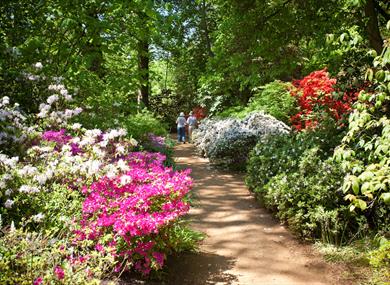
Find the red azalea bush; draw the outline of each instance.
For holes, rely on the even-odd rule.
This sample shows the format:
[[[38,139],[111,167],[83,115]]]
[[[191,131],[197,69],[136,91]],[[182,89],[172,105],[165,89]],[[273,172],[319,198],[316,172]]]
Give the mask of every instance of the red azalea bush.
[[[192,110],[193,114],[197,119],[197,120],[201,120],[207,117],[207,112],[205,108],[199,106],[197,107],[196,107]]]
[[[299,112],[290,118],[293,128],[297,130],[316,128],[320,121],[331,119],[341,125],[345,115],[350,112],[352,103],[357,99],[358,93],[354,89],[344,92],[337,90],[336,86],[337,80],[330,77],[325,68],[311,73],[301,80],[297,80],[293,82],[294,87],[290,92],[292,96],[296,97],[299,108]]]
[[[180,171],[174,171],[170,168],[164,167],[165,156],[158,153],[137,152],[129,154],[125,159],[131,169],[123,174],[112,178],[104,177],[95,182],[89,187],[84,187],[83,192],[86,197],[83,206],[80,227],[76,232],[76,241],[80,243],[84,241],[91,241],[94,249],[114,256],[117,261],[116,272],[128,269],[134,269],[146,275],[153,269],[160,269],[163,265],[166,254],[175,249],[170,243],[169,232],[175,222],[189,211],[189,204],[184,198],[192,186],[192,180],[189,176],[190,170]]]

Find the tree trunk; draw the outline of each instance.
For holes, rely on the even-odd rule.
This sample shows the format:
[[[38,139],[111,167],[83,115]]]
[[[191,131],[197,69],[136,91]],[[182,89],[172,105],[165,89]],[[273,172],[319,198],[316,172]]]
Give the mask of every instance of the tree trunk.
[[[143,38],[145,39],[140,39],[138,43],[138,67],[140,75],[140,92],[142,101],[146,108],[149,108],[149,91],[150,87],[149,78],[149,42],[147,38]]]
[[[204,0],[202,1],[201,10],[201,25],[204,33],[205,43],[206,41],[206,46],[209,56],[212,57],[213,55],[213,53],[211,47],[211,41],[210,39],[208,26],[207,19],[206,1]]]
[[[378,24],[378,17],[377,13],[375,9],[375,5],[374,0],[367,0],[365,7],[365,16],[368,17],[367,28],[368,37],[371,47],[375,49],[375,51],[380,55],[383,49],[383,40],[381,36]]]

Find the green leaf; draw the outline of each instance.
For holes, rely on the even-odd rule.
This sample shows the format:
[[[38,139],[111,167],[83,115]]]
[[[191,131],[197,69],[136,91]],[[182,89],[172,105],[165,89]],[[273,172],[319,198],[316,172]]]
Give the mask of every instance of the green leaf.
[[[374,73],[372,69],[370,68],[368,68],[365,75],[365,79],[371,81],[373,80],[373,77]]]
[[[372,190],[372,184],[368,182],[364,182],[361,188],[361,192],[364,194],[366,192],[370,192],[368,191]]]
[[[364,211],[367,207],[367,203],[364,201],[360,199],[357,199],[354,201],[356,206],[362,210]]]
[[[387,193],[384,193],[381,195],[381,199],[383,199],[385,203],[385,204],[390,205],[390,192],[385,192]]]
[[[359,179],[357,177],[353,176],[352,183],[352,188],[353,192],[357,195],[359,194]]]

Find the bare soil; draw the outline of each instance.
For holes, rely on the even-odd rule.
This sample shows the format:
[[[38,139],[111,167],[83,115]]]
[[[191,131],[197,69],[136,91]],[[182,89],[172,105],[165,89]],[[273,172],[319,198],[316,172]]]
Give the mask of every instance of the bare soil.
[[[177,164],[183,167],[190,167],[195,182],[194,191],[196,198],[196,202],[189,215],[192,227],[208,235],[200,246],[199,253],[186,253],[168,258],[166,277],[161,281],[142,281],[124,277],[122,284],[189,284],[200,285],[204,284],[277,285],[301,285],[350,284],[346,277],[338,278],[343,275],[342,270],[325,262],[321,256],[308,244],[302,244],[295,238],[266,210],[260,207],[245,185],[243,175],[220,170],[212,168],[207,159],[201,158],[196,155],[194,146],[190,144],[181,144],[175,147],[175,156]]]

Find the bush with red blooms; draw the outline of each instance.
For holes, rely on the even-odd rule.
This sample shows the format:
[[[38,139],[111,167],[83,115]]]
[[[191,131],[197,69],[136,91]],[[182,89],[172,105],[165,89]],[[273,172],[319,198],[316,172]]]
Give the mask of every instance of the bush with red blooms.
[[[192,113],[193,111],[193,115],[198,119],[196,120],[201,120],[207,117],[207,112],[205,108],[199,106],[194,108],[193,107]]]
[[[301,80],[297,80],[293,82],[294,86],[290,92],[297,100],[299,112],[290,118],[293,128],[298,131],[305,129],[312,129],[317,127],[321,121],[325,121],[331,119],[337,123],[335,124],[343,125],[346,114],[350,112],[352,104],[357,98],[359,92],[355,89],[352,89],[342,92],[336,88],[337,79],[331,78],[325,68],[311,73]]]

